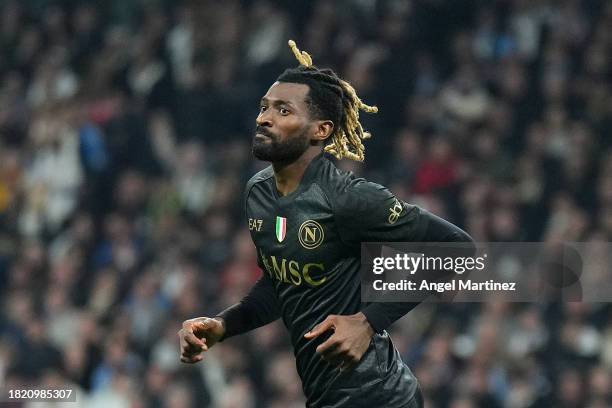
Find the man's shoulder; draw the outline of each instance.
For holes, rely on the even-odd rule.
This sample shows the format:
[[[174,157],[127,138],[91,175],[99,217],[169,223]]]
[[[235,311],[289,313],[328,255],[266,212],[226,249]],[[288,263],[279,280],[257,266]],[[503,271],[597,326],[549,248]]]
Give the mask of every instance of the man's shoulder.
[[[324,166],[322,166],[321,172],[317,180],[317,184],[332,197],[334,197],[347,192],[355,182],[358,179],[353,172],[340,169],[334,163],[327,159]]]
[[[259,183],[265,182],[274,176],[273,168],[271,165],[256,173],[249,179],[246,185],[245,192],[248,194],[252,187]]]
[[[340,216],[346,215],[367,217],[380,208],[387,208],[394,205],[397,200],[393,193],[385,186],[356,175],[352,172],[339,169],[333,165],[327,166],[319,179],[320,184],[332,203],[335,213]]]
[[[321,176],[318,181],[321,187],[333,197],[336,199],[351,200],[359,196],[363,197],[382,190],[387,190],[384,186],[368,180],[362,177],[355,175],[353,172],[344,170],[338,168],[330,162],[330,165],[326,166]]]

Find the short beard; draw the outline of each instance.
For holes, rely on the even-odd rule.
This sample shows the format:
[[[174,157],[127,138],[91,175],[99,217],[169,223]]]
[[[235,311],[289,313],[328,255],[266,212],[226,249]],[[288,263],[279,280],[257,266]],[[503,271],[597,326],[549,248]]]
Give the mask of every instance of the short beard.
[[[279,136],[268,131],[257,131],[271,138],[269,142],[256,138],[253,139],[252,150],[254,157],[260,160],[280,164],[289,164],[297,160],[310,146],[310,140],[307,134],[307,129],[298,135],[290,137],[283,141],[279,141]]]

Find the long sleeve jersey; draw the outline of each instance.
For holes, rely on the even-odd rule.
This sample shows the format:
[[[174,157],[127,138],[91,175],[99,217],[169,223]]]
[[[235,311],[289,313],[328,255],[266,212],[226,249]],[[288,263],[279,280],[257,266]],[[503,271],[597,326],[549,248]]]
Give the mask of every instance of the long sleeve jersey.
[[[394,347],[385,329],[417,305],[414,303],[362,303],[360,285],[360,242],[468,242],[472,240],[464,231],[418,207],[399,200],[386,188],[338,169],[323,155],[319,155],[309,164],[297,189],[284,197],[277,191],[272,166],[260,171],[247,183],[245,203],[250,232],[257,250],[258,262],[265,273],[242,301],[220,313],[226,324],[226,338],[249,331],[281,318],[290,333],[298,371],[309,407],[405,407],[418,386],[415,378]],[[356,368],[348,372],[342,372],[322,359],[314,350],[325,338],[306,340],[303,336],[330,315],[350,315],[362,311],[375,331],[369,347]]]

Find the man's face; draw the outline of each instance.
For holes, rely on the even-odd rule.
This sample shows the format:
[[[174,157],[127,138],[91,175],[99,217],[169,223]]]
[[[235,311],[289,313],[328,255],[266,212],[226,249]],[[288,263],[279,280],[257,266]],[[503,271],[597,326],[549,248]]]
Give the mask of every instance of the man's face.
[[[310,88],[303,84],[275,82],[261,100],[260,112],[256,120],[257,125],[252,147],[253,155],[258,159],[275,163],[291,163],[300,157],[311,145],[311,137],[313,132],[313,123],[306,100]]]

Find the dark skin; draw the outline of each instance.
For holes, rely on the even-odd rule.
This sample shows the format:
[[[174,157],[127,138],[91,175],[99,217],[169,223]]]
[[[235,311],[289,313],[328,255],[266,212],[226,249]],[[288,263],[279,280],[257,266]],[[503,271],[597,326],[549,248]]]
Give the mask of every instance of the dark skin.
[[[302,84],[275,82],[261,100],[261,109],[256,121],[259,131],[255,137],[260,147],[272,147],[274,142],[280,143],[288,141],[292,138],[307,138],[304,151],[293,161],[272,161],[277,189],[282,196],[289,194],[297,189],[306,169],[315,156],[321,153],[324,141],[332,135],[335,124],[329,120],[320,120],[313,118],[307,103],[308,85]],[[316,350],[323,359],[343,370],[350,370],[357,365],[368,348],[374,331],[362,312],[349,316],[331,315],[304,335],[306,339],[313,340],[329,331],[333,332],[329,338],[318,346]],[[203,354],[225,334],[224,321],[220,318],[199,317],[185,321],[182,328],[178,333],[180,339],[181,361],[185,363],[195,363],[203,360]]]

